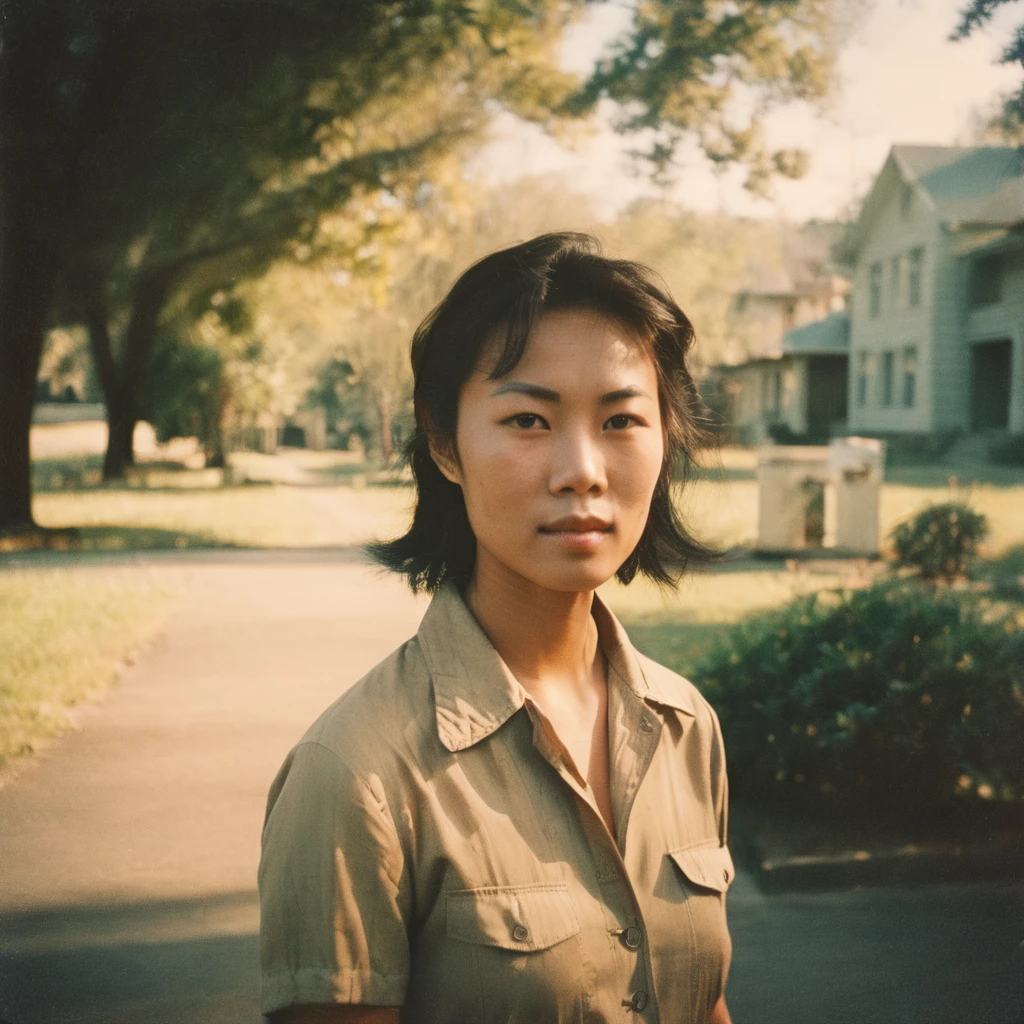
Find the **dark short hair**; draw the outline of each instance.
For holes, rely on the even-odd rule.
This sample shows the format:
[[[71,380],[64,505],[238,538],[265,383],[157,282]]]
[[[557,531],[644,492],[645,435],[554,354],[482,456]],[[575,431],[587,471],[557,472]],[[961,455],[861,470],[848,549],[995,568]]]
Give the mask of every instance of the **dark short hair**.
[[[558,310],[578,309],[598,312],[618,322],[655,363],[659,387],[659,401],[668,439],[664,462],[653,495],[649,517],[639,543],[615,574],[625,584],[640,573],[663,585],[674,586],[691,561],[706,559],[711,553],[688,532],[672,499],[672,485],[686,478],[693,468],[695,451],[707,442],[702,404],[685,359],[695,339],[691,322],[643,264],[603,256],[599,242],[590,235],[572,232],[549,233],[486,256],[464,272],[445,297],[417,328],[412,344],[416,430],[404,448],[418,491],[411,529],[395,540],[367,545],[368,554],[379,564],[405,575],[414,592],[436,590],[446,578],[464,588],[474,567],[476,545],[460,487],[445,477],[431,457],[427,437],[433,436],[436,444],[454,447],[460,389],[477,365],[485,345],[494,338],[499,344],[496,363],[488,378],[494,381],[510,372],[522,358],[532,328],[542,314]]]

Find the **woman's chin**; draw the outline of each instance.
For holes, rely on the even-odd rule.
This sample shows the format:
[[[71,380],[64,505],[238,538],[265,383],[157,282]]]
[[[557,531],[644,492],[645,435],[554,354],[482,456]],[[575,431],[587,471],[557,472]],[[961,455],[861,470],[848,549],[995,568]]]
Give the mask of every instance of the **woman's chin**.
[[[615,569],[595,560],[588,562],[582,561],[558,567],[548,565],[541,569],[523,574],[538,587],[557,592],[582,592],[595,590],[606,582],[614,575]]]

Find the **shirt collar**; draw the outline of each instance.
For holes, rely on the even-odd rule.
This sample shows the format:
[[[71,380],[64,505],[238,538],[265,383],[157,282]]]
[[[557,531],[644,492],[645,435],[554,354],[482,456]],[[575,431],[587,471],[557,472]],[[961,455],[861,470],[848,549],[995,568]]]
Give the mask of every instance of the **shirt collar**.
[[[526,694],[482,630],[453,582],[447,580],[437,589],[416,633],[432,679],[438,735],[445,748],[453,752],[465,749],[490,735],[523,706]],[[695,714],[691,695],[685,686],[672,686],[669,680],[675,676],[645,658],[646,672],[625,631],[607,605],[595,593],[593,611],[600,642],[610,666],[629,688],[646,701],[667,705],[690,715]]]

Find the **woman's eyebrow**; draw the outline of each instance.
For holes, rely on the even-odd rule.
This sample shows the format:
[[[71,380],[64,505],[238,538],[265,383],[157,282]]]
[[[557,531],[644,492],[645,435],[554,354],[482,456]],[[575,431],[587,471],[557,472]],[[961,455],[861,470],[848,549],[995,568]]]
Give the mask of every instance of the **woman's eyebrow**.
[[[538,400],[556,403],[560,401],[561,395],[556,391],[542,386],[519,381],[507,381],[492,391],[489,397],[496,397],[506,394],[519,394],[534,398]],[[651,395],[647,391],[637,386],[632,385],[606,393],[600,397],[600,404],[609,404],[629,398],[645,398],[653,400]]]

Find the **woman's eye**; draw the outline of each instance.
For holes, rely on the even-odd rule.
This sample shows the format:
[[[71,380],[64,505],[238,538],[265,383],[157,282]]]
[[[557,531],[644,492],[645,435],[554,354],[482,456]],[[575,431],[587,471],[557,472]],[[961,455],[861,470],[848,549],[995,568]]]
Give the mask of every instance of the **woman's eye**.
[[[631,425],[635,421],[634,417],[628,414],[618,414],[611,417],[607,422],[613,429],[618,430],[624,429]]]
[[[519,414],[513,417],[511,421],[517,426],[524,429],[530,429],[534,427],[539,423],[542,422],[539,416],[535,414]]]

